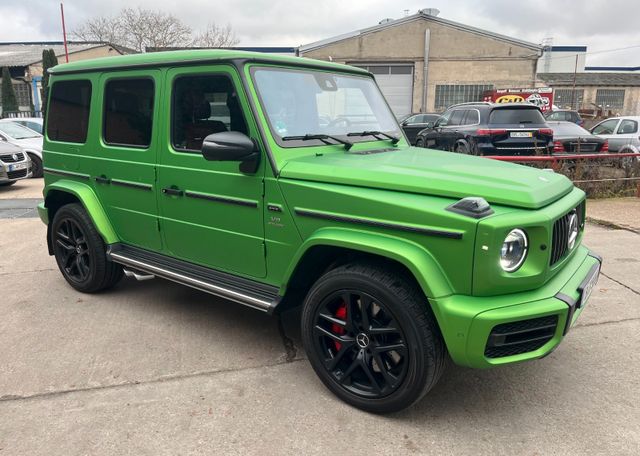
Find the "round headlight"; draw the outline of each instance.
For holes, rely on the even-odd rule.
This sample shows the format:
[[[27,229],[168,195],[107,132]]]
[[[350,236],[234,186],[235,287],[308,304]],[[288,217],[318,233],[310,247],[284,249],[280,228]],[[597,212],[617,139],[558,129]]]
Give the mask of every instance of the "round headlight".
[[[528,249],[528,241],[526,233],[520,229],[513,229],[506,237],[501,248],[500,263],[503,270],[507,272],[514,272],[522,265],[526,257]]]

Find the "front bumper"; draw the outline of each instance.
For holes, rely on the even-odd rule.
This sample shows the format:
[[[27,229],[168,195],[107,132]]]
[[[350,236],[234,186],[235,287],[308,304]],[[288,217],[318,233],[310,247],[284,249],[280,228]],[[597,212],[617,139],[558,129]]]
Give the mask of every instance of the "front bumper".
[[[548,354],[556,348],[579,317],[584,308],[581,297],[588,279],[599,273],[601,258],[580,245],[564,268],[543,286],[535,290],[505,295],[482,297],[455,295],[431,301],[450,355],[455,363],[463,366],[483,368],[539,358]],[[528,345],[518,342],[506,342],[502,334],[512,334],[512,340],[529,336],[536,341]],[[501,350],[498,355],[492,348],[494,343],[518,346],[515,355],[508,350]],[[524,352],[517,352],[528,347],[532,349]],[[587,284],[591,286],[596,282],[591,281]],[[542,325],[536,330],[535,324]]]
[[[21,172],[24,170],[8,172],[9,166],[10,165],[0,162],[0,183],[5,183],[25,179],[32,177],[32,171],[30,162],[26,161],[27,165],[26,172]],[[18,162],[19,164],[23,162]]]

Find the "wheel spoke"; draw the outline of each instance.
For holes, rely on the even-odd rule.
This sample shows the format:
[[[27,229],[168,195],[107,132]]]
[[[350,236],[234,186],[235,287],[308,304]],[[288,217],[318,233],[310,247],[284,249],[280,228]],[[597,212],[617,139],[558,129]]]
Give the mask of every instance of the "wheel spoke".
[[[318,325],[314,326],[314,332],[322,336],[326,336],[342,344],[347,344],[351,345],[355,342],[353,338],[341,336],[333,333]]]
[[[382,389],[375,378],[372,368],[367,361],[363,357],[361,360],[361,365],[362,369],[365,373],[371,384],[372,389],[377,393],[381,393]]]
[[[75,250],[74,246],[71,245],[67,243],[61,239],[57,239],[56,241],[56,245],[57,244],[67,251],[73,251]]]
[[[348,378],[350,378],[353,373],[356,369],[362,365],[361,360],[361,355],[359,354],[352,362],[339,379],[340,383],[344,383]]]
[[[346,321],[324,313],[320,313],[319,316],[320,317],[330,322],[338,325],[344,327],[346,327],[347,323]]]
[[[374,354],[374,358],[386,382],[390,387],[394,387],[398,379],[397,377],[390,373],[385,362],[384,362],[382,358],[379,354]]]
[[[368,297],[364,296],[360,296],[360,307],[362,326],[367,332],[370,328],[370,322],[369,313],[371,308],[372,300]]]
[[[377,354],[391,351],[395,351],[403,355],[406,351],[406,345],[403,343],[393,343],[395,344],[391,344],[379,345],[373,348],[373,352]]]
[[[330,371],[334,370],[347,352],[351,351],[353,343],[344,343],[341,348],[335,355],[335,356],[326,360],[325,361],[326,368]]]
[[[346,307],[346,329],[350,331],[355,332],[356,330],[354,322],[354,318],[353,305],[351,297],[352,297],[350,293],[343,293],[341,297]]]

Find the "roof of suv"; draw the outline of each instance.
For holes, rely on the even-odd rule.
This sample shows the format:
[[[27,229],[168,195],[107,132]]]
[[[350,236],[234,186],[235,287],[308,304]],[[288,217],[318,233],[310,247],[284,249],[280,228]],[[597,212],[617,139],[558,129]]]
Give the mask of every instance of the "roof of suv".
[[[347,65],[305,58],[244,51],[216,49],[209,50],[188,50],[157,52],[106,57],[74,62],[58,65],[48,71],[53,74],[63,74],[81,72],[87,72],[127,68],[154,67],[189,64],[230,62],[237,59],[245,61],[296,66],[317,67],[323,69],[353,72],[351,73],[370,74],[365,70]]]
[[[469,107],[478,108],[484,107],[488,109],[505,108],[516,108],[520,109],[527,108],[534,108],[539,110],[539,107],[531,103],[525,102],[500,103],[488,102],[469,102],[467,103],[463,103],[452,105],[448,109]]]

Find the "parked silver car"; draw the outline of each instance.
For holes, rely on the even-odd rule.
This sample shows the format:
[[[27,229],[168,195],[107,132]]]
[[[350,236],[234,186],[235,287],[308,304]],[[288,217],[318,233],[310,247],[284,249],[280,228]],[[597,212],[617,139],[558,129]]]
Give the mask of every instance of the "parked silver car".
[[[639,128],[640,120],[640,116],[626,116],[622,117],[615,117],[607,119],[597,124],[590,130],[592,134],[597,135],[608,140],[609,144],[609,152],[624,153],[640,153],[640,132]]]
[[[0,186],[6,186],[14,184],[18,180],[31,177],[31,161],[27,153],[19,147],[4,141],[0,141]]]

